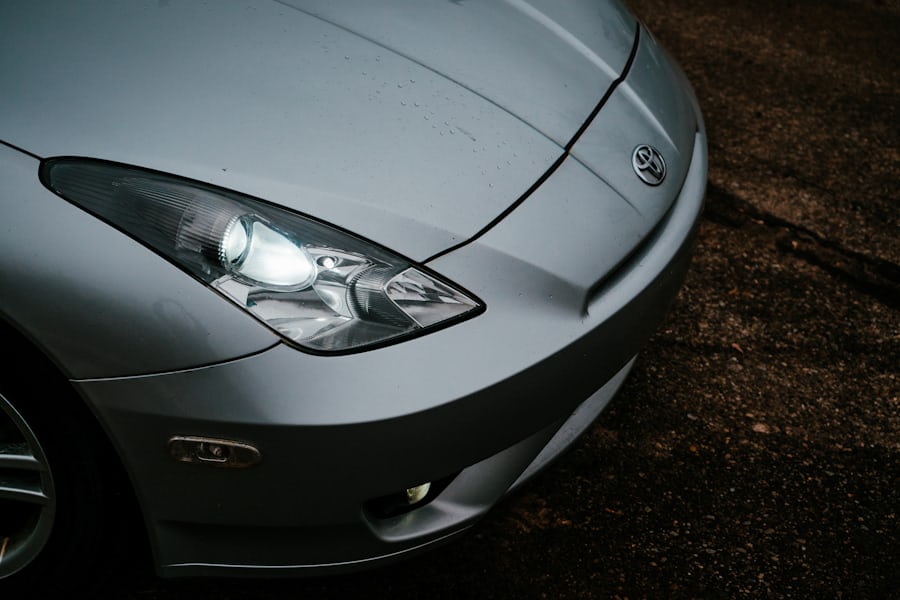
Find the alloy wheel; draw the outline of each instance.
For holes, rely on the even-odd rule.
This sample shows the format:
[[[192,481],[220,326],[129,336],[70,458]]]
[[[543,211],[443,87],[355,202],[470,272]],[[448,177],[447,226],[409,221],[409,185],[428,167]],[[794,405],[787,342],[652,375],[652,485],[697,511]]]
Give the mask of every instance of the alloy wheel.
[[[56,496],[49,464],[37,436],[22,415],[7,398],[0,394],[0,578],[4,578],[22,569],[40,555],[50,536],[56,512]]]

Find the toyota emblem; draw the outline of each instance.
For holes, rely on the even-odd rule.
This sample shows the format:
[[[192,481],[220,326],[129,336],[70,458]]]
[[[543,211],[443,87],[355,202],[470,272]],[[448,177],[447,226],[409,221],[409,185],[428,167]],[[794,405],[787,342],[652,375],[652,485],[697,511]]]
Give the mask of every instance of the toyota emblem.
[[[656,186],[663,182],[666,175],[666,164],[661,154],[654,148],[648,145],[640,145],[633,150],[632,159],[633,168],[638,177],[645,183],[652,186]]]

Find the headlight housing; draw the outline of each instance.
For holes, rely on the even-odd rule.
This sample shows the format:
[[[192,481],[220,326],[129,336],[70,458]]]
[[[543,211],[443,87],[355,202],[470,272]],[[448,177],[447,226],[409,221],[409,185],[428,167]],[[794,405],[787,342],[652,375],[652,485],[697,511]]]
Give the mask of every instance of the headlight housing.
[[[355,351],[426,331],[479,313],[481,303],[454,285],[386,249],[325,224],[253,198],[197,182],[119,164],[83,158],[55,158],[42,162],[41,179],[50,190],[135,238],[218,291],[296,345],[313,351],[332,352]]]

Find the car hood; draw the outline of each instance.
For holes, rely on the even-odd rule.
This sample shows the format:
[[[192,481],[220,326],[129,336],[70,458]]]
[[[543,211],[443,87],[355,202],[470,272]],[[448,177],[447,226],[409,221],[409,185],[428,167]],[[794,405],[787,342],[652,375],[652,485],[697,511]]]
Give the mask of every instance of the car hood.
[[[263,198],[334,223],[420,260],[468,238],[504,212],[552,166],[626,63],[634,39],[635,21],[615,2],[512,0],[488,3],[407,0],[327,2],[302,0],[201,3],[167,0],[139,3],[98,0],[59,2],[4,3],[0,11],[0,68],[4,87],[0,99],[0,140],[41,157],[72,155],[113,160],[194,178]]]

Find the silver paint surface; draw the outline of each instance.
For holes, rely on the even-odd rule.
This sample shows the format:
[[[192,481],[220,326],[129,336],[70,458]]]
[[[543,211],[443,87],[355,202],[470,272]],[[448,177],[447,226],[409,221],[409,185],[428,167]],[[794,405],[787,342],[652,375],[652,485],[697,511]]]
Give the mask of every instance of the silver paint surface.
[[[0,139],[41,156],[75,155],[114,160],[206,181],[288,206],[348,229],[419,260],[466,239],[512,204],[551,166],[626,61],[635,26],[621,9],[582,6],[593,18],[599,33],[588,48],[518,3],[385,2],[298,4],[346,24],[343,28],[290,7],[265,0],[241,2],[123,2],[88,0],[81,2],[11,2],[0,5],[0,70],[5,76],[0,101]],[[582,22],[575,8],[559,10],[561,20]]]

